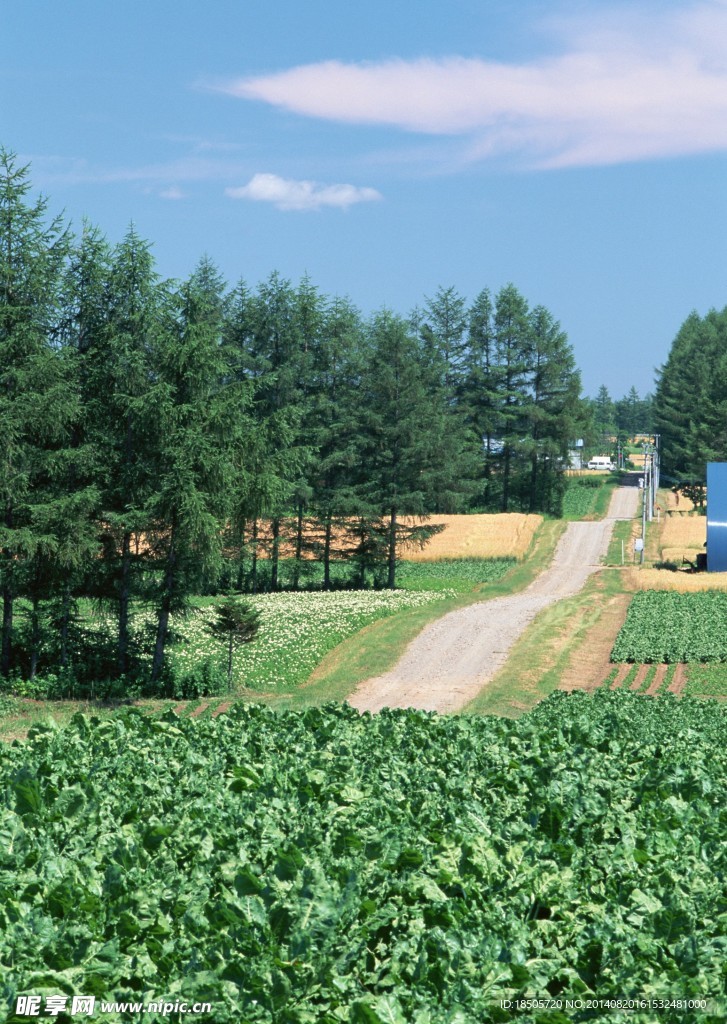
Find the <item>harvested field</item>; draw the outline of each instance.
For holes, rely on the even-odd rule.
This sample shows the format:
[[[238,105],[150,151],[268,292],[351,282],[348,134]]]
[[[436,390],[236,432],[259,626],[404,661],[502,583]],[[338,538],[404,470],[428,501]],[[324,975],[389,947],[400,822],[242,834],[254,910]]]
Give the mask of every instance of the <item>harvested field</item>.
[[[685,592],[694,592],[712,590],[727,590],[727,576],[723,573],[692,573],[645,568],[640,570],[631,571],[634,589],[641,590],[663,590]]]
[[[672,491],[659,491],[659,504],[669,512],[674,512],[683,513],[692,511],[695,507],[691,499],[682,494],[676,494]]]
[[[437,561],[443,559],[512,557],[522,559],[529,549],[536,531],[542,522],[542,516],[517,513],[500,514],[448,515],[433,516],[428,522],[433,525],[444,525],[444,530],[432,538],[423,550],[413,545],[401,545],[400,557],[413,561]],[[413,524],[416,520],[404,518],[404,522]]]
[[[523,558],[529,549],[536,531],[543,521],[542,515],[517,513],[435,515],[425,519],[403,516],[399,520],[403,525],[443,525],[444,530],[432,538],[423,549],[415,544],[400,544],[399,557],[411,561],[437,561],[445,559],[485,558]],[[316,558],[321,556],[324,539],[320,524],[305,520],[303,527],[303,558]],[[295,553],[294,537],[296,526],[294,520],[282,520],[279,550],[280,558],[293,558]],[[350,530],[344,525],[335,526],[332,532],[333,548],[339,550],[352,548],[357,541],[354,521]],[[258,536],[258,553],[263,557],[270,553],[272,538],[269,522],[260,521]]]
[[[686,516],[668,515],[662,527],[660,542],[662,558],[665,561],[673,561],[680,565],[684,556],[693,561],[696,553],[704,549],[706,537],[706,516]]]

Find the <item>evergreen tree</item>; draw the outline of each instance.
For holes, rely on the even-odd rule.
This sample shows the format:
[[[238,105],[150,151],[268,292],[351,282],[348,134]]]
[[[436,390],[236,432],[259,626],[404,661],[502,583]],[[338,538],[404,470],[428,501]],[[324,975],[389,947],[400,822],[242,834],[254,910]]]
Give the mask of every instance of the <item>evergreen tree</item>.
[[[662,471],[664,478],[677,485],[688,483],[703,484],[706,480],[706,463],[727,458],[727,338],[727,309],[720,312],[711,310],[703,319],[693,312],[681,327],[673,343],[667,360],[659,374],[654,404],[654,425],[661,438]]]
[[[323,532],[319,550],[323,562],[324,578],[323,585],[326,590],[331,587],[331,561],[334,554],[343,552],[334,550],[334,528],[345,529],[348,517],[356,514],[356,503],[351,488],[356,459],[355,452],[356,410],[361,370],[362,323],[359,311],[346,299],[336,298],[326,308],[321,330],[313,353],[311,407],[308,420],[310,443],[316,453],[311,472],[311,503],[315,517]]]
[[[385,542],[387,572],[386,586],[395,587],[397,544],[402,540],[423,540],[432,533],[426,522],[432,504],[448,505],[461,481],[455,458],[466,446],[452,444],[451,422],[436,366],[404,320],[386,309],[372,317],[369,324],[366,360],[362,378],[355,445],[359,475],[355,490],[362,527],[362,542],[375,547],[377,536]],[[402,516],[419,518],[418,525],[404,524]],[[442,459],[442,441],[448,441],[447,459]]]
[[[445,288],[439,287],[433,299],[427,299],[421,329],[424,338],[431,340],[443,360],[445,385],[453,399],[460,385],[465,348],[465,332],[467,325],[466,301],[453,287]]]
[[[118,625],[116,671],[121,676],[131,671],[130,622],[133,596],[141,593],[146,540],[151,527],[147,506],[156,486],[152,455],[157,438],[155,417],[157,397],[152,358],[170,329],[171,317],[169,291],[158,279],[148,243],[141,239],[132,226],[121,243],[113,248],[109,273],[108,302],[104,328],[98,341],[91,346],[86,358],[93,439],[103,469],[100,476],[104,555],[97,593],[116,604]]]
[[[611,437],[617,433],[615,410],[615,405],[606,386],[601,385],[595,398],[592,403],[592,416],[593,432],[602,444],[604,437]]]
[[[32,562],[44,547],[45,535],[41,521],[33,513],[40,483],[45,489],[49,468],[45,448],[62,443],[70,415],[64,383],[64,367],[55,346],[54,336],[57,325],[59,287],[69,244],[69,236],[60,218],[46,221],[47,201],[43,198],[30,202],[28,168],[18,166],[14,155],[0,148],[0,432],[2,447],[0,458],[0,582],[3,604],[0,670],[4,676],[11,670],[14,603],[23,581],[30,586],[34,577]]]
[[[502,288],[496,297],[494,318],[495,336],[495,346],[500,372],[499,390],[501,395],[497,426],[500,436],[501,450],[498,460],[498,467],[502,483],[501,511],[506,512],[510,509],[513,478],[517,469],[517,463],[524,457],[521,442],[525,434],[528,376],[532,355],[531,331],[527,303],[514,286],[510,284]]]
[[[497,436],[502,395],[501,386],[501,368],[497,360],[493,302],[489,290],[483,289],[477,296],[469,310],[468,340],[464,360],[464,378],[461,390],[461,405],[467,421],[472,427],[480,441],[483,461],[481,503],[484,508],[495,508],[498,499],[497,488],[497,478],[494,474],[497,458]]]
[[[302,308],[311,298],[311,290],[307,285],[303,290],[303,298],[295,292],[290,283],[275,272],[259,286],[255,298],[255,326],[252,357],[260,368],[254,408],[258,423],[265,427],[261,436],[269,438],[270,446],[265,461],[268,467],[257,514],[270,517],[270,588],[275,591],[278,587],[279,555],[283,517],[289,509],[297,485],[301,486],[309,453],[304,425],[307,402],[305,387],[306,368],[310,364],[312,339],[306,332],[306,311]]]
[[[541,511],[560,514],[565,483],[562,470],[568,465],[569,445],[586,421],[585,408],[580,398],[581,385],[572,350],[566,335],[547,309],[538,305],[530,315],[531,339],[530,400],[527,407],[528,421],[526,426],[529,472],[523,475],[527,484],[521,505],[530,512]]]
[[[161,679],[172,611],[184,609],[191,593],[198,592],[202,583],[220,571],[222,537],[232,489],[232,452],[236,441],[244,441],[246,424],[241,409],[242,385],[226,386],[225,350],[221,343],[223,316],[223,281],[212,263],[205,257],[177,295],[179,309],[174,329],[158,334],[151,364],[155,382],[153,398],[155,437],[151,460],[154,473],[154,488],[144,508],[153,533],[154,553],[162,569],[162,581],[159,593],[157,626],[152,665],[152,683]]]

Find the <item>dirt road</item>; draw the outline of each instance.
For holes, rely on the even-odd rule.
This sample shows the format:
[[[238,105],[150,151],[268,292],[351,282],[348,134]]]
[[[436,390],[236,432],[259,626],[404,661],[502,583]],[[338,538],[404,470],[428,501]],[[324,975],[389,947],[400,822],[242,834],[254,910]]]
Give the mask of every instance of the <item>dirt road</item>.
[[[613,494],[607,518],[598,522],[570,522],[557,548],[551,566],[522,592],[472,605],[449,614],[431,624],[411,643],[398,663],[389,673],[362,682],[348,701],[357,710],[379,711],[384,707],[411,707],[442,712],[454,712],[465,706],[495,674],[504,663],[512,644],[545,606],[579,592],[592,572],[597,570],[607,550],[614,521],[635,517],[639,493],[637,487],[620,487]]]

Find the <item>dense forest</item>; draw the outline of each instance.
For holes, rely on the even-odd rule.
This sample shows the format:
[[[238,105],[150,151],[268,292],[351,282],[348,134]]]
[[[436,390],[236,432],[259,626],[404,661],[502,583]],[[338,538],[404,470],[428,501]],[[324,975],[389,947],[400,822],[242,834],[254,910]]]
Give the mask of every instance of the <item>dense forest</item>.
[[[47,198],[33,199],[29,169],[0,149],[0,399],[2,518],[0,523],[1,673],[34,676],[40,658],[64,671],[79,640],[79,600],[92,600],[115,619],[114,651],[98,670],[125,678],[136,661],[130,620],[135,606],[155,609],[152,678],[163,676],[170,619],[196,593],[279,590],[281,552],[294,559],[292,586],[301,584],[306,557],[320,560],[326,590],[341,580],[330,571],[336,561],[347,560],[353,584],[394,587],[400,542],[425,542],[433,528],[426,520],[433,513],[488,511],[560,512],[571,443],[580,436],[597,445],[625,409],[642,425],[633,403],[583,399],[571,345],[559,324],[544,306],[531,307],[514,285],[482,290],[470,303],[452,287],[440,288],[407,317],[385,308],[365,317],[348,298],[324,296],[307,277],[295,286],[275,272],[252,289],[242,280],[230,288],[207,256],[184,282],[160,278],[149,245],[132,227],[117,245],[88,223],[76,237],[62,219],[49,217]]]
[[[654,415],[656,431],[661,435],[662,463],[664,476],[673,486],[694,487],[694,497],[698,500],[706,482],[706,463],[727,460],[727,307],[721,311],[712,310],[702,318],[694,311],[685,321],[674,340],[668,357],[660,372],[656,390]]]

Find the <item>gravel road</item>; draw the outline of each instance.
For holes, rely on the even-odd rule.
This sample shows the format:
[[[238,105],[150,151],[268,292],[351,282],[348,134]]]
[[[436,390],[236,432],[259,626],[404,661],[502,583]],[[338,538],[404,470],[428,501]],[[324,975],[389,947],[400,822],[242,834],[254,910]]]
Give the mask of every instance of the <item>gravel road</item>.
[[[386,707],[410,707],[441,712],[457,712],[472,699],[503,665],[514,642],[544,607],[578,592],[592,573],[598,569],[606,552],[615,520],[633,518],[636,513],[639,492],[637,487],[625,486],[614,491],[607,517],[599,522],[570,522],[558,545],[551,565],[524,590],[516,594],[477,603],[450,613],[426,627],[409,646],[396,666],[386,674],[364,681],[348,700],[357,710],[374,712]]]

